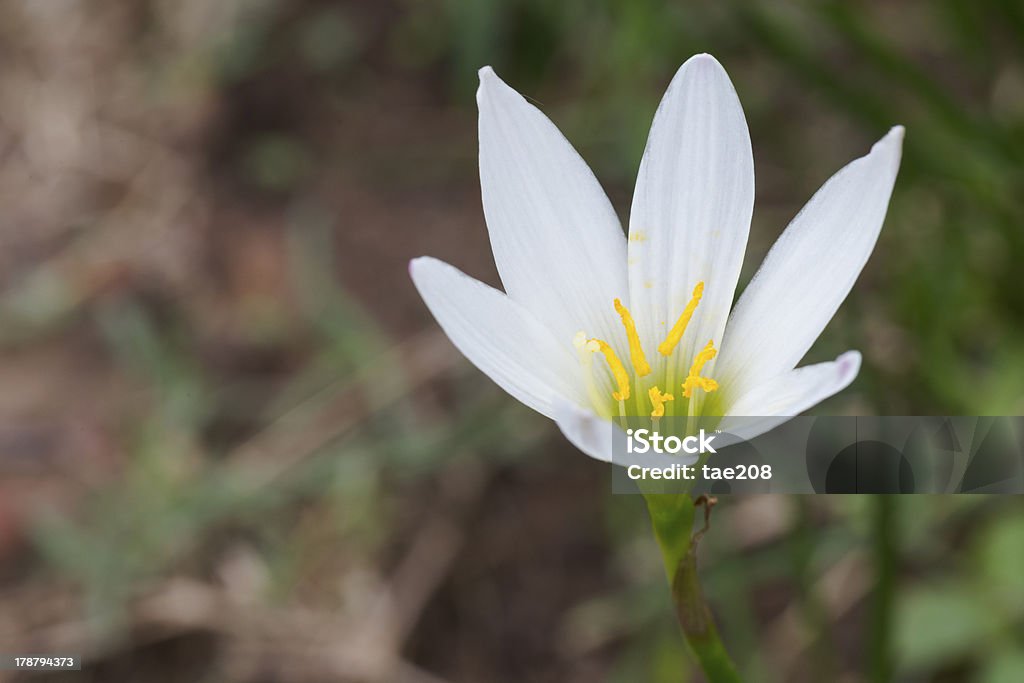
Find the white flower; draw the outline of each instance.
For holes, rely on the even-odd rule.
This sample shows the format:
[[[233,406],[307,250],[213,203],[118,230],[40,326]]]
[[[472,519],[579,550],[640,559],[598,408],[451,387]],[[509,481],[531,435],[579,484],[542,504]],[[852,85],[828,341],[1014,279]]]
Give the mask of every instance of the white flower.
[[[607,197],[587,165],[547,117],[485,67],[478,92],[482,200],[493,252],[505,294],[436,259],[422,256],[410,264],[411,277],[431,312],[459,350],[512,396],[555,421],[569,440],[594,458],[610,459],[612,418],[625,415],[793,416],[848,386],[859,370],[861,355],[853,350],[830,362],[795,368],[851,289],[874,246],[883,222],[900,161],[903,129],[895,126],[867,155],[847,165],[824,184],[777,241],[730,314],[749,230],[754,194],[752,151],[744,115],[727,73],[713,57],[699,54],[680,67],[657,110],[637,179],[627,239]]]

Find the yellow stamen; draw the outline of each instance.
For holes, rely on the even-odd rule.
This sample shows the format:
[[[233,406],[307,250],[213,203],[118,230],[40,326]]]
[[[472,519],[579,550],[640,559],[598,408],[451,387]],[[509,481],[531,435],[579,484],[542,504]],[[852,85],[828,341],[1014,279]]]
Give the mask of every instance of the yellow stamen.
[[[688,324],[702,297],[704,288],[704,282],[702,281],[695,286],[690,300],[663,342],[658,346],[658,352],[665,356],[669,356],[681,340],[686,330]]]
[[[645,356],[634,321],[628,309],[622,305],[620,299],[616,298],[613,303],[616,311],[620,316],[627,335],[631,362],[636,374],[641,377],[645,376],[651,372],[651,368],[646,360]]]
[[[716,357],[717,351],[713,346],[713,341],[709,341],[702,351],[697,354],[692,364],[687,377],[682,386],[684,398],[691,398],[694,387],[698,387],[707,392],[712,392],[718,389],[718,384],[714,380],[700,376],[700,373],[706,363]]]
[[[617,401],[624,401],[629,399],[630,395],[629,376],[623,364],[612,347],[602,340],[598,339],[590,339],[587,344],[596,343],[603,354],[612,372],[618,386],[618,391],[612,391],[612,397]]]
[[[651,414],[651,418],[659,418],[665,415],[665,402],[674,400],[674,395],[667,393],[661,393],[656,385],[649,390],[648,394],[653,407]]]

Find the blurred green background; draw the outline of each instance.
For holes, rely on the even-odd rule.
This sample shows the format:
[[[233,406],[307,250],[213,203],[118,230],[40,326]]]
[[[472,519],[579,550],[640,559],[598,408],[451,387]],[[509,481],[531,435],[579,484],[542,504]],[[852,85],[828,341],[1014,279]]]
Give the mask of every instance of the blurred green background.
[[[720,2],[459,0],[167,0],[1,1],[0,21],[0,652],[80,652],[85,671],[11,680],[500,682],[700,680],[678,637],[642,500],[610,496],[606,468],[576,453],[547,421],[506,397],[453,350],[417,298],[405,271],[409,258],[430,253],[496,285],[480,204],[476,162],[475,73],[485,63],[541,106],[590,162],[624,219],[650,119],[675,69],[694,52],[714,53],[730,73],[750,121],[758,193],[743,282],[788,221],[823,181],[897,123],[907,127],[904,161],[881,240],[852,294],[808,359],[861,348],[865,364],[854,386],[816,409],[823,414],[1021,414],[1024,404],[1024,4],[1012,0],[909,2]],[[920,681],[1008,683],[1024,680],[1024,503],[1015,497],[774,497],[723,498],[701,550],[706,591],[736,660],[750,681]]]

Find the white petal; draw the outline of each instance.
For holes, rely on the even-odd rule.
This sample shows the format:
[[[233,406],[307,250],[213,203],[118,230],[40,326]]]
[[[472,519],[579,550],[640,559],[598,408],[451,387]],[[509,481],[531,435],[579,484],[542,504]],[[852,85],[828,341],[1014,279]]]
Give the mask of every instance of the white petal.
[[[584,399],[574,379],[578,370],[578,363],[567,350],[552,337],[548,330],[522,307],[502,293],[466,275],[450,265],[429,257],[421,257],[410,262],[410,274],[425,303],[456,347],[476,366],[516,399],[544,415],[553,418],[555,400],[567,400],[581,403]]]
[[[697,282],[705,282],[704,296],[673,358],[680,364],[688,365],[697,350],[713,339],[719,347],[737,282],[748,237],[754,194],[754,173],[749,133],[738,97],[723,67],[711,55],[698,55],[685,62],[673,79],[655,115],[639,173],[632,204],[628,253],[631,303],[650,356],[686,307]]]
[[[803,412],[847,387],[858,374],[861,363],[861,354],[856,351],[848,351],[833,361],[806,366],[792,370],[753,387],[733,402],[719,428],[726,432],[748,439],[766,432],[790,418]]]
[[[614,434],[619,427],[612,422],[601,418],[592,412],[565,401],[556,402],[554,419],[565,437],[577,448],[586,454],[596,459],[607,462],[612,460]],[[623,434],[618,443],[625,443],[625,438]]]
[[[626,298],[625,237],[614,210],[591,170],[549,119],[486,67],[480,71],[479,104],[480,169],[483,206],[497,269],[507,294],[534,314],[569,349],[574,334],[583,329],[588,335],[601,337],[621,351],[625,345],[614,340],[624,336],[613,307],[613,298]]]
[[[792,222],[770,251],[756,275],[741,297],[730,319],[723,344],[716,379],[731,391],[742,392],[760,382],[794,368],[820,334],[847,295],[874,247],[884,219],[901,157],[903,127],[895,127],[863,157],[849,164],[828,180]]]

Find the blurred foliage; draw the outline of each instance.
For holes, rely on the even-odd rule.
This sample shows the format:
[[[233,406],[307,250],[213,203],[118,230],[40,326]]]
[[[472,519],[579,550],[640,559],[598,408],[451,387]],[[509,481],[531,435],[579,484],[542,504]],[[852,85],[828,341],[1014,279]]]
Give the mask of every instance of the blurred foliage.
[[[882,414],[1015,414],[1024,409],[1024,70],[1024,5],[1013,0],[886,3],[734,0],[684,4],[643,0],[396,0],[379,3],[268,0],[164,3],[153,0],[135,17],[121,7],[58,25],[94,27],[77,56],[103,73],[103,55],[116,54],[121,92],[93,86],[87,115],[124,125],[124,138],[141,138],[138,163],[116,179],[95,152],[59,165],[92,170],[85,185],[54,182],[35,204],[24,197],[34,182],[0,176],[5,205],[28,236],[14,236],[0,318],[10,365],[50,344],[84,345],[104,376],[96,395],[131,385],[118,413],[102,426],[122,460],[98,482],[88,463],[73,466],[71,479],[85,491],[72,510],[56,505],[33,528],[33,582],[65,587],[87,618],[94,658],[110,652],[101,643],[131,641],[132,602],[170,576],[232,586],[233,556],[255,557],[264,577],[246,598],[282,609],[299,603],[368,624],[367,596],[395,576],[430,515],[464,505],[464,546],[395,651],[424,668],[458,680],[677,680],[691,665],[678,640],[641,501],[610,497],[585,474],[598,466],[575,455],[544,421],[504,396],[453,354],[415,299],[403,264],[433,242],[465,249],[467,262],[485,269],[468,244],[470,229],[482,234],[472,137],[476,70],[486,63],[543,107],[592,164],[623,216],[656,102],[678,65],[695,52],[710,51],[727,66],[748,115],[758,173],[758,195],[744,281],[797,208],[830,175],[895,124],[907,126],[904,161],[883,235],[868,267],[812,357],[860,348],[866,359],[856,384],[820,410]],[[1010,682],[1024,677],[1024,506],[1011,498],[903,498],[880,517],[876,498],[726,500],[702,549],[707,590],[728,643],[751,681],[885,680],[892,665],[899,680]],[[33,161],[75,146],[40,142],[32,115],[15,139]],[[39,205],[69,212],[40,222],[55,234],[33,241]],[[579,490],[543,491],[537,483],[579,477]],[[189,199],[171,211],[158,201],[179,191]],[[364,197],[377,192],[384,210],[368,211]],[[880,518],[895,545],[881,548]],[[873,601],[886,584],[892,600]]]

